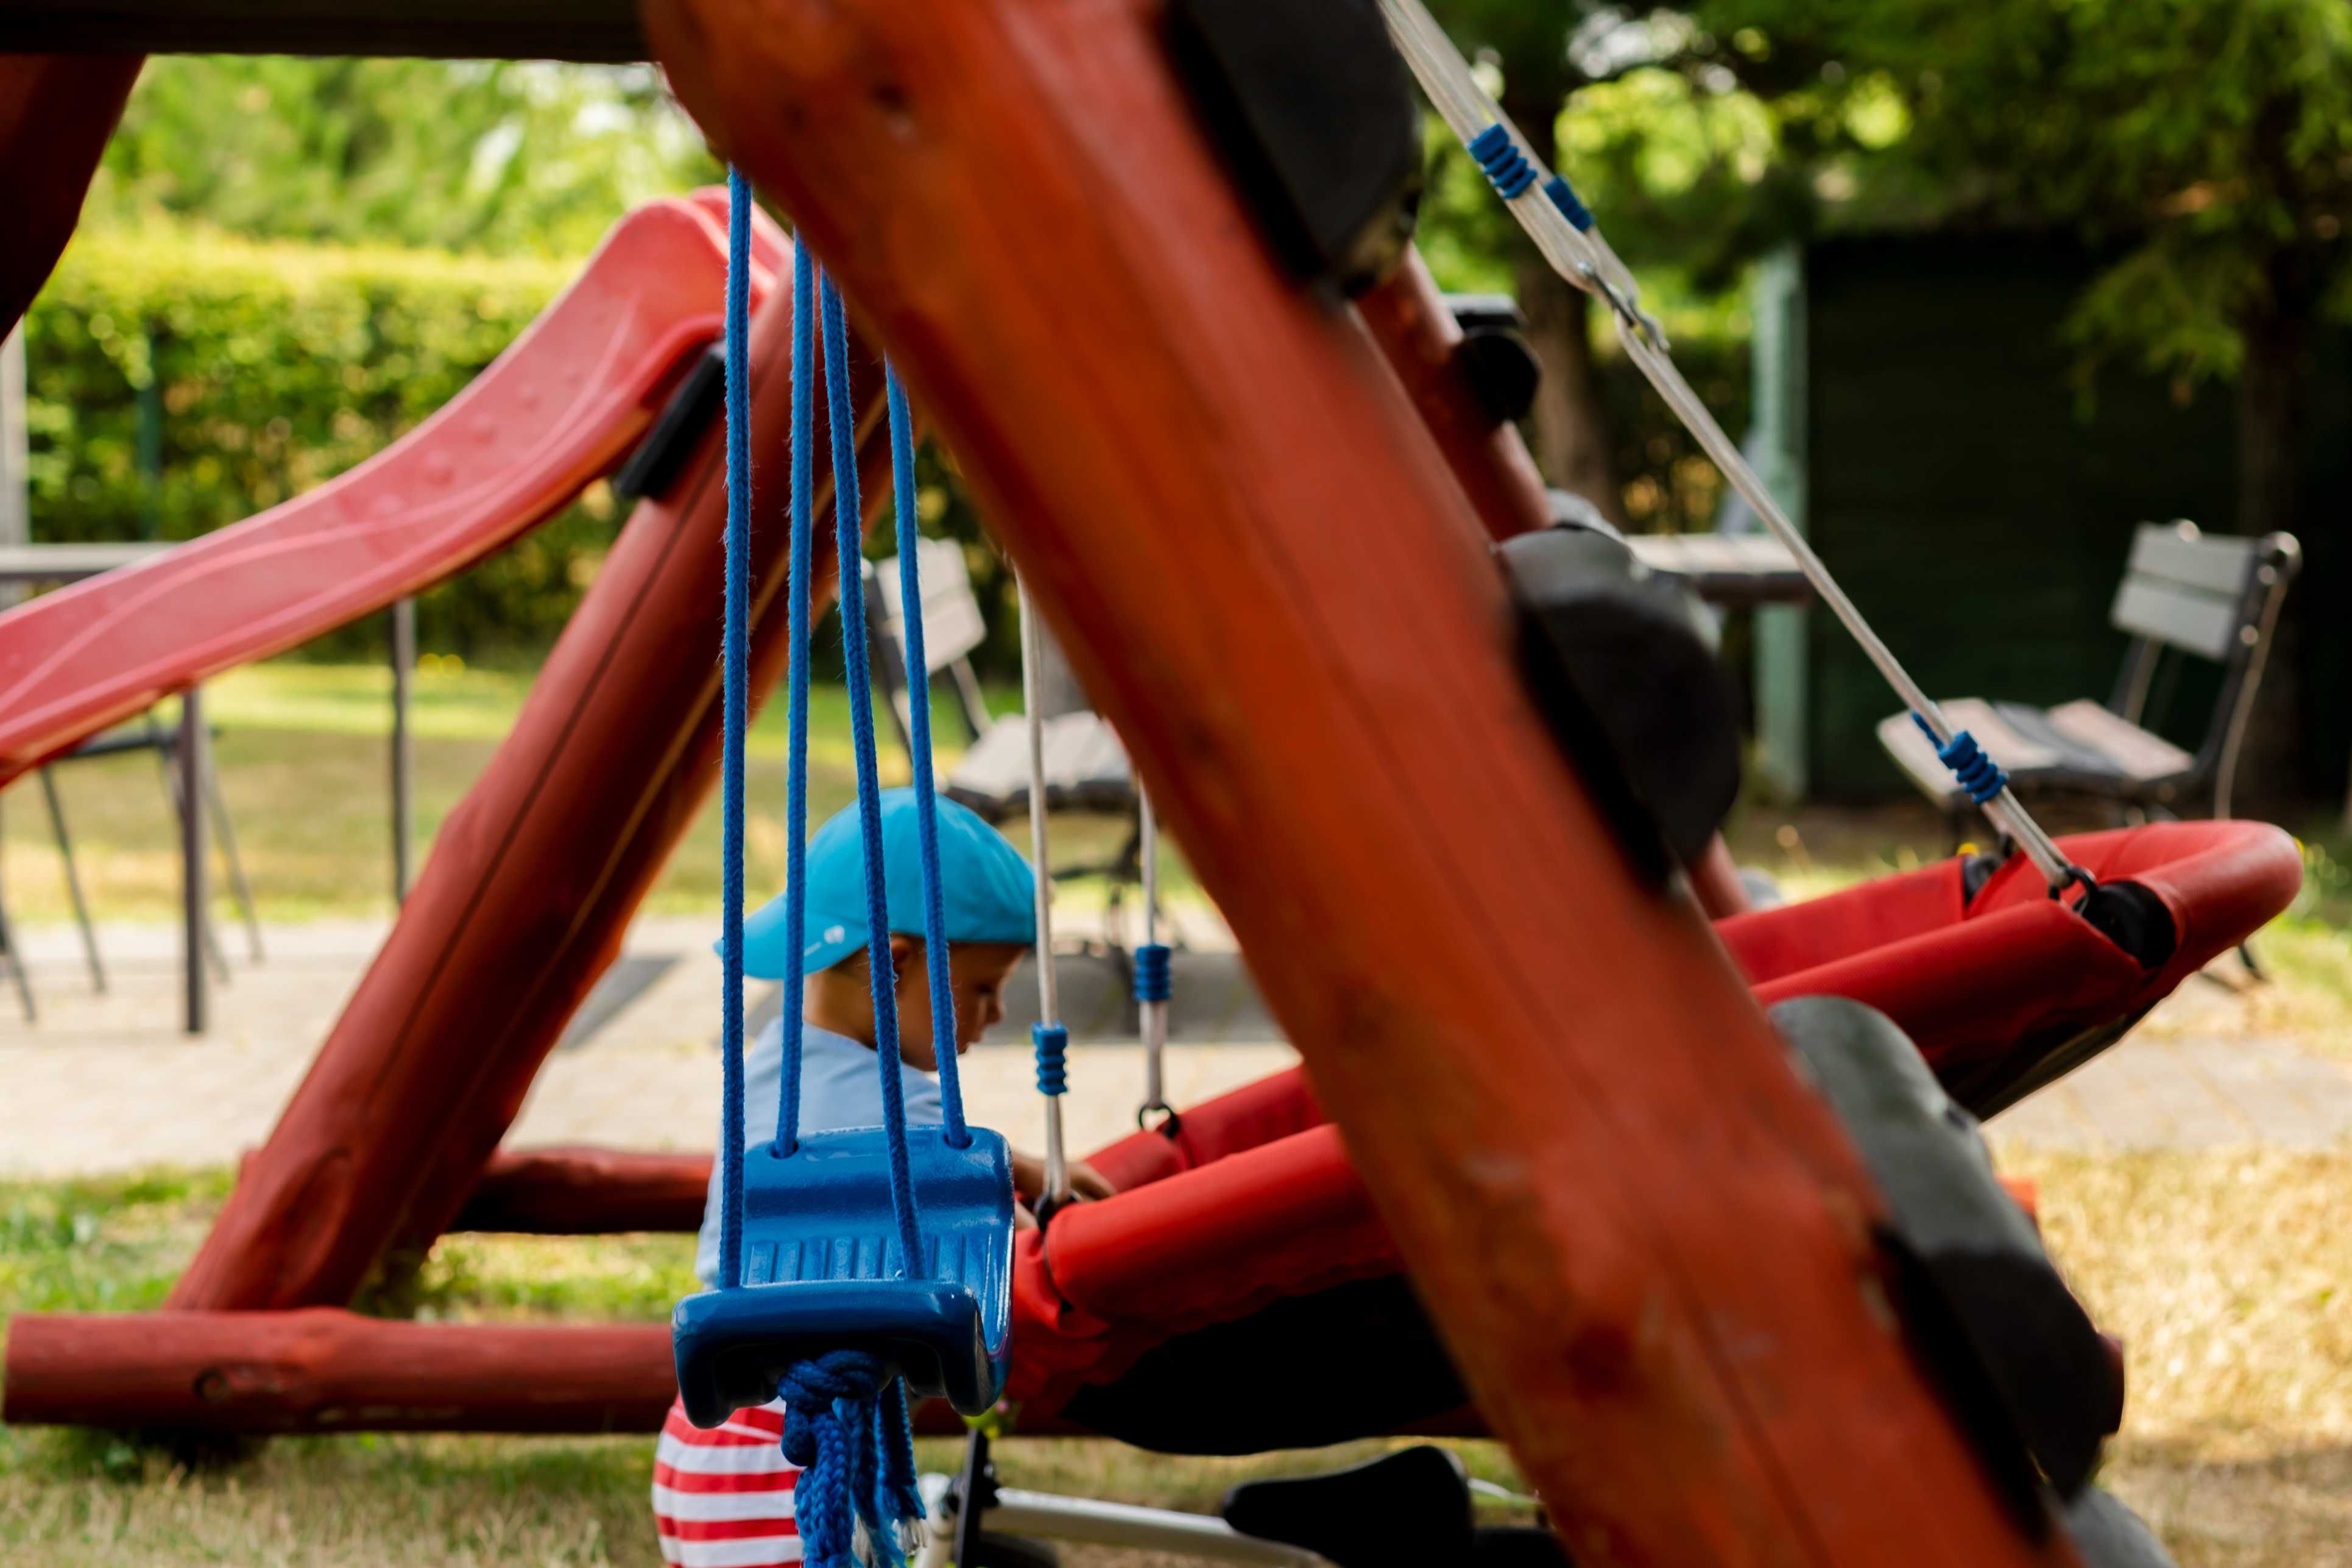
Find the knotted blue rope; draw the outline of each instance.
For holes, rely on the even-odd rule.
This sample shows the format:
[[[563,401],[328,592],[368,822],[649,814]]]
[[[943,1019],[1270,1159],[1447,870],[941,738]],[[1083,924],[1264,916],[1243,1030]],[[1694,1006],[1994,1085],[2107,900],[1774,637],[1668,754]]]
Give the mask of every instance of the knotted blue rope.
[[[828,424],[832,447],[841,625],[857,781],[868,942],[869,979],[893,1207],[907,1269],[911,1276],[922,1268],[922,1254],[908,1158],[895,973],[890,952],[878,781],[862,577],[862,508],[856,460],[855,414],[850,396],[845,316],[839,293],[829,277],[819,274]]]
[[[751,485],[748,408],[748,285],[750,268],[750,187],[742,174],[730,169],[729,255],[725,299],[724,342],[727,460],[722,707],[722,1002],[721,1287],[732,1289],[741,1284],[741,1208],[743,1200],[744,1070],[742,1040],[744,732],[748,710],[749,510]]]
[[[794,1515],[808,1568],[847,1568],[855,1562],[857,1527],[862,1524],[873,1547],[869,1562],[898,1568],[906,1562],[898,1524],[924,1516],[917,1484],[904,1385],[878,1355],[845,1349],[795,1363],[780,1381],[779,1394],[785,1405],[782,1451],[802,1472],[794,1483]]]
[[[1166,944],[1150,943],[1139,946],[1133,952],[1133,993],[1138,1003],[1169,1002],[1172,994],[1171,951]]]
[[[1468,151],[1500,195],[1507,201],[1523,195],[1536,181],[1536,172],[1507,128],[1499,122],[1490,125],[1466,144]]]
[[[1979,746],[1969,730],[1958,731],[1948,743],[1939,742],[1925,718],[1915,711],[1912,716],[1923,733],[1927,735],[1939,760],[1950,769],[1973,803],[1980,806],[1998,797],[2008,786],[2008,776]]]
[[[939,856],[927,656],[919,562],[919,542],[911,418],[902,384],[885,363],[902,622],[909,698],[908,733],[912,782],[917,806],[924,902],[923,912],[934,1058],[940,1078],[946,1142],[959,1149],[971,1143],[961,1099],[958,1042]]]

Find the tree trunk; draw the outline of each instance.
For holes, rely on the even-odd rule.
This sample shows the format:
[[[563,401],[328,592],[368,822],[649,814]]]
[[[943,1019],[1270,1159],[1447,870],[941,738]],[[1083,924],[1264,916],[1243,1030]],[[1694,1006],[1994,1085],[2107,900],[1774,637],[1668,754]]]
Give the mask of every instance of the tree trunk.
[[[1518,299],[1528,323],[1528,339],[1544,372],[1530,415],[1532,444],[1538,466],[1549,483],[1591,500],[1613,523],[1624,524],[1622,488],[1616,472],[1612,423],[1603,399],[1590,335],[1590,297],[1563,279],[1538,258],[1528,258],[1518,268]]]
[[[2312,388],[2317,300],[2300,259],[2290,253],[2271,263],[2268,294],[2243,323],[2245,355],[2236,391],[2237,531],[2249,536],[2280,531],[2302,535],[2307,416]],[[2276,629],[2237,771],[2237,814],[2282,815],[2309,804],[2317,785],[2321,760],[2306,754],[2301,664],[2305,647],[2303,598],[2290,591]]]
[[[1529,419],[1535,459],[1549,483],[1591,500],[1613,523],[1624,524],[1622,488],[1615,463],[1615,432],[1602,394],[1592,349],[1589,296],[1555,273],[1528,241],[1517,243],[1517,284],[1520,307],[1528,321],[1528,340],[1544,373]],[[1519,127],[1534,153],[1547,163],[1557,163],[1552,128],[1560,105],[1506,100],[1506,111]]]

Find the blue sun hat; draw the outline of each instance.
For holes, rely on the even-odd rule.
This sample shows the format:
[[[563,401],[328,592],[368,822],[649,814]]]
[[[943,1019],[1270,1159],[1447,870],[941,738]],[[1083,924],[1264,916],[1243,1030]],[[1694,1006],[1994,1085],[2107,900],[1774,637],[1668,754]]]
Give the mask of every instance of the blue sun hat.
[[[1008,840],[972,811],[952,801],[939,799],[935,809],[947,940],[951,944],[969,942],[1032,944],[1035,936],[1034,873]],[[807,902],[801,973],[815,973],[864,949],[867,943],[862,832],[854,803],[827,820],[809,840],[806,852]],[[925,927],[917,800],[911,788],[899,787],[880,794],[881,837],[886,866],[886,915],[891,931],[920,937]],[[744,927],[745,972],[755,979],[785,979],[793,958],[786,949],[789,889],[748,918]]]

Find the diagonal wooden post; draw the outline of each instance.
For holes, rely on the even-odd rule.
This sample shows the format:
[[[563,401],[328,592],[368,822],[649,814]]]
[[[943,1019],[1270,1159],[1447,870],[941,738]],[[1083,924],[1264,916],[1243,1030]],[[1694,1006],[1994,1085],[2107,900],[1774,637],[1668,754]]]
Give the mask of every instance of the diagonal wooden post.
[[[1694,909],[1636,880],[1517,682],[1507,606],[1479,525],[1357,320],[1281,277],[1171,74],[1153,0],[647,0],[646,30],[683,100],[724,153],[785,204],[908,377],[1250,955],[1474,1391],[1585,1563],[2053,1565],[2074,1558],[2007,1513],[1899,1332],[1868,1230],[1881,1205],[1830,1112],[1807,1090]]]
[[[629,918],[715,781],[719,739],[716,615],[720,591],[725,498],[715,429],[670,495],[641,504],[565,631],[491,765],[447,822],[393,931],[266,1144],[248,1160],[230,1201],[169,1300],[177,1309],[247,1310],[346,1303],[390,1244],[425,1245],[457,1215],[572,1013],[618,951]],[[753,693],[767,692],[783,668],[790,290],[777,289],[752,325],[754,491]],[[887,504],[879,364],[862,353],[856,390],[869,504]],[[831,592],[833,559],[820,549],[818,595]]]

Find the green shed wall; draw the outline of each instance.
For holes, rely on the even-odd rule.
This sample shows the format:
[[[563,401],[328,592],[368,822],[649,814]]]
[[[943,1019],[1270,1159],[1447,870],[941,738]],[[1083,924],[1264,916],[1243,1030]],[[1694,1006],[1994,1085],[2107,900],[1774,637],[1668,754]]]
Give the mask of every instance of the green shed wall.
[[[2063,339],[2063,317],[2097,264],[2079,245],[2040,237],[1900,237],[1823,241],[1804,255],[1805,500],[1809,536],[1863,609],[1932,694],[2052,701],[2109,694],[2124,648],[2106,615],[2136,524],[2183,516],[2213,531],[2235,531],[2233,410],[2228,386],[2209,386],[2183,403],[2168,382],[2118,371],[2102,376],[2086,408],[2074,381],[2079,352]],[[1872,727],[1896,706],[1884,684],[1831,616],[1808,616],[1810,793],[1822,799],[1867,799],[1901,794],[1906,786],[1877,748]],[[2352,584],[2342,521],[2352,489],[2352,398],[2346,397],[2344,343],[2328,343],[2311,430],[2314,469],[2297,607],[2338,604]],[[2332,612],[2304,616],[2295,650],[2310,792],[2342,798],[2344,758],[2352,747],[2352,620]],[[2168,728],[2195,730],[2206,709],[2188,685]]]

